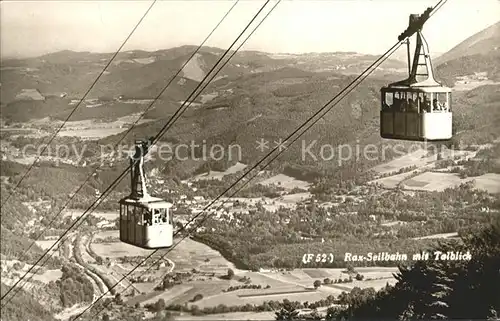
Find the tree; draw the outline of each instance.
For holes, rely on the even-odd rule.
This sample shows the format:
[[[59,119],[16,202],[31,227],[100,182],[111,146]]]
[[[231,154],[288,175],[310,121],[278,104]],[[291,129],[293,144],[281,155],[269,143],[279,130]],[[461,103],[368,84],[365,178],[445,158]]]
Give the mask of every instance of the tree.
[[[343,311],[337,307],[329,307],[327,310],[325,318],[326,321],[333,321],[339,319],[339,317],[343,315]]]
[[[444,253],[453,252],[471,253],[470,259],[458,260],[440,260],[418,261],[411,266],[401,266],[396,277],[398,281],[394,287],[386,287],[377,293],[369,291],[357,290],[343,296],[339,296],[339,300],[347,303],[348,307],[345,311],[348,318],[421,319],[453,319],[457,318],[472,319],[485,319],[493,317],[500,308],[500,301],[498,295],[498,289],[500,281],[500,219],[491,226],[478,233],[463,234],[461,243],[444,242],[430,252],[438,250]]]
[[[279,311],[275,313],[275,319],[278,320],[297,320],[299,319],[298,314],[299,316],[299,313],[293,306],[289,301],[284,302],[283,306]]]
[[[203,295],[201,294],[196,294],[192,300],[192,302],[198,301],[202,299],[203,299]]]
[[[355,274],[356,272],[353,266],[349,265],[348,267],[347,265],[347,273],[350,274]]]
[[[161,310],[165,310],[166,306],[165,300],[162,298],[158,300],[155,304],[154,308],[156,312],[163,311]]]
[[[120,293],[117,293],[115,296],[115,303],[119,304],[123,304],[123,300]]]
[[[321,285],[321,281],[319,280],[315,280],[317,281],[314,281],[313,285],[315,289],[319,288]]]
[[[320,320],[322,319],[322,315],[318,312],[316,308],[311,312],[311,314],[309,316],[310,319],[315,320]]]
[[[228,279],[232,279],[233,278],[235,274],[233,270],[232,269],[228,269],[227,273],[227,277]]]

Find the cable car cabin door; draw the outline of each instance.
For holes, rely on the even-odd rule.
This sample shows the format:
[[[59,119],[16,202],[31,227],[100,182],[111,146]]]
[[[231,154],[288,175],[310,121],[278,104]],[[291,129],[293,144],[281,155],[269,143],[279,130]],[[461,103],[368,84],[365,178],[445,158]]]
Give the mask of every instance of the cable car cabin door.
[[[120,202],[120,220],[119,225],[120,231],[119,229],[120,241],[122,242],[129,243],[128,238],[129,240],[128,233],[128,227],[129,223],[128,222],[128,206],[122,202]]]
[[[150,196],[147,192],[145,175],[143,166],[144,162],[144,153],[149,142],[138,141],[136,144],[136,154],[130,159],[131,169],[131,192],[129,196],[120,200],[120,241],[142,248],[149,249],[167,248],[173,246],[173,222],[169,210],[172,204],[165,201],[160,198]],[[140,157],[139,161],[133,160],[137,157]]]
[[[144,226],[143,213],[146,209],[138,204],[127,204],[125,202],[120,204],[120,241],[136,246],[141,247],[145,243]]]

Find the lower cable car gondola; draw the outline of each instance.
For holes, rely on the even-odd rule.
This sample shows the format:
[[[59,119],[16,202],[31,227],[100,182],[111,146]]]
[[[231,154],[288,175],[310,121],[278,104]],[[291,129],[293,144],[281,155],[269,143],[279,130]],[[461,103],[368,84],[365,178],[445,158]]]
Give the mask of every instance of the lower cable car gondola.
[[[410,21],[409,28],[400,37],[400,41],[416,32],[416,46],[412,64],[410,70],[410,54],[409,39],[407,39],[409,74],[408,78],[381,88],[380,134],[382,138],[416,141],[445,141],[452,138],[451,89],[440,84],[434,78],[431,60],[427,44],[421,32],[422,25],[428,17],[422,17],[418,15],[410,15]]]
[[[145,249],[155,249],[172,247],[173,242],[173,217],[169,210],[173,205],[160,198],[150,196],[147,191],[144,169],[144,157],[150,142],[136,142],[135,155],[131,156],[131,194],[119,201],[120,207],[120,241]]]

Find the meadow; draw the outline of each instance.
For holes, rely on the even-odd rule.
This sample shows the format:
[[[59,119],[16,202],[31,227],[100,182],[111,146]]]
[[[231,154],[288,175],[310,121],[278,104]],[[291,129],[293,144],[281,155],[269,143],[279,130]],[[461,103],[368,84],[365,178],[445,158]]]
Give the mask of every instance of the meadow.
[[[278,185],[286,189],[287,190],[291,190],[295,188],[305,189],[306,190],[310,187],[310,183],[300,180],[284,174],[278,174],[263,181],[259,184],[266,185]]]
[[[474,181],[476,188],[481,190],[485,190],[491,193],[500,193],[500,174],[490,173],[475,177],[464,178],[460,178],[458,174],[452,173],[425,172],[402,183],[403,187],[410,190],[433,191],[442,191],[448,188],[452,188],[469,181]]]

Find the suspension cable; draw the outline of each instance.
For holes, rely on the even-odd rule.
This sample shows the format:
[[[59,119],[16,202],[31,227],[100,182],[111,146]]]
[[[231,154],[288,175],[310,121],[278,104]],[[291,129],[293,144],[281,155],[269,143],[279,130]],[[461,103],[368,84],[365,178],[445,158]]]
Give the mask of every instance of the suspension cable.
[[[145,258],[142,262],[127,273],[116,283],[83,311],[76,317],[72,320],[74,321],[81,317],[84,313],[90,309],[93,305],[104,297],[108,293],[112,290],[132,273],[144,262],[158,252],[158,250],[155,250]],[[282,0],[278,0],[275,4],[259,23],[239,46],[232,54],[229,58],[224,65],[222,65],[214,76],[221,70],[224,66],[239,50],[253,34],[275,9]],[[178,231],[174,236],[178,234],[180,231]],[[210,82],[206,84],[208,85],[210,83]]]
[[[381,64],[393,54],[405,42],[403,40],[396,43],[357,77],[353,81],[315,113],[302,125],[293,132],[285,139],[285,143],[292,138],[292,136],[308,123],[312,121],[297,137],[290,141],[291,145],[323,117],[344,98],[350,93],[376,69]],[[261,163],[278,149],[278,153],[261,168],[258,169],[256,173],[219,205],[216,210],[220,209],[226,202],[248,184],[262,170],[283,153],[288,147],[282,150],[278,145],[235,182],[216,198],[201,211],[186,223],[174,236],[178,234],[207,210],[212,205],[254,169],[258,167]],[[180,243],[192,233],[188,233],[171,247],[144,272],[146,272],[159,262]],[[155,250],[141,261],[138,265],[131,270],[121,279],[115,285],[115,286],[121,282],[132,273],[140,266],[159,251]],[[431,14],[433,14],[442,7],[447,0],[441,0],[433,9]],[[192,231],[196,231],[210,215],[209,213]],[[106,305],[96,313],[92,315],[92,319],[101,312],[108,305]],[[90,308],[90,305],[86,310],[81,313],[74,321]],[[125,291],[130,287],[130,283],[121,293]],[[316,120],[312,120],[319,115],[320,115]],[[328,107],[332,103],[334,104],[328,108]]]
[[[221,24],[224,21],[240,0],[237,0],[225,14],[222,18],[197,48],[180,68],[171,78],[167,84],[153,100],[148,106],[128,129],[115,144],[113,148],[117,148],[119,145],[153,106],[157,102],[172,83],[187,65],[203,47],[204,45]],[[62,213],[67,206],[76,196],[96,173],[102,164],[97,166],[94,170],[71,196],[61,208],[57,214],[53,216],[51,220],[39,234],[31,243],[27,249],[23,252],[24,256],[44,234],[46,230],[52,226],[55,221]],[[8,293],[8,292],[2,296],[2,300]],[[122,178],[115,185],[119,184]],[[13,285],[16,286],[17,282]]]
[[[311,117],[302,125],[284,140],[286,142],[296,133],[310,121],[319,114],[331,104],[336,99],[340,96],[342,97],[333,105],[324,112],[322,116],[316,120],[311,124],[301,133],[295,139],[291,141],[291,145],[294,142],[310,128],[330,110],[335,106],[348,94],[353,90],[376,69],[369,70],[374,66],[376,68],[382,63],[398,48],[402,45],[402,42],[397,43],[368,68],[342,91],[338,94],[317,112]],[[193,217],[185,226],[187,226],[194,220],[206,211],[210,206],[224,195],[228,191],[232,188],[241,180],[264,161],[268,157],[275,151],[279,148],[279,153],[267,163],[263,166],[266,167],[275,159],[282,153],[280,146],[277,146],[260,161],[255,165],[227,189],[207,206],[204,210]],[[126,277],[136,270],[139,266],[159,250],[156,250],[148,256],[137,266],[133,269],[127,273],[127,275],[123,278],[110,289],[108,289],[108,292],[118,284]],[[441,0],[434,8],[432,14],[433,14],[448,0]],[[252,177],[230,196],[231,197],[234,195],[253,179],[257,174]],[[189,233],[185,236],[165,253],[162,258],[173,249],[177,245],[189,235]],[[104,296],[107,292],[96,301],[90,305],[87,309],[77,316],[74,320],[75,320],[92,307],[92,305]],[[356,85],[348,90],[348,88],[354,84],[360,79],[361,79]],[[161,134],[164,130],[168,126],[164,126],[160,132]],[[158,135],[155,138],[155,140],[162,136]],[[270,10],[272,11],[280,1]],[[262,10],[266,5],[269,1],[260,9]],[[202,222],[208,218],[207,216]],[[362,75],[367,72],[369,72],[365,75]],[[283,149],[287,151],[287,148]]]
[[[118,49],[114,54],[85,93],[67,117],[56,131],[49,140],[40,153],[35,159],[21,178],[16,184],[9,195],[7,197],[3,204],[0,204],[0,211],[27,176],[51,143],[69,120],[97,83],[99,80],[105,73],[107,69],[121,51],[128,41],[151,10],[157,1],[158,0],[153,0],[153,1],[146,11],[123,42]]]
[[[14,287],[30,273],[33,269],[61,240],[87,213],[95,208],[100,204],[107,194],[109,194],[116,185],[124,178],[131,166],[129,166],[103,193],[80,217],[76,219],[73,223],[60,237],[42,256],[14,285],[14,286],[7,291],[2,297],[3,300],[9,292],[11,292]],[[225,53],[217,62],[204,78],[198,85],[193,92],[196,92],[203,83],[222,60],[232,48],[239,39],[245,32],[264,8],[268,4],[270,0],[267,0],[264,5],[248,24],[233,43],[227,50]],[[180,115],[185,111],[184,107],[189,100],[193,93],[189,97],[169,120],[167,123],[167,126],[173,124],[173,120],[176,115],[181,111]],[[191,100],[188,104],[188,108],[192,103]],[[234,4],[231,9],[234,8]],[[175,77],[171,78],[175,80]],[[79,190],[83,187],[82,185]],[[6,304],[11,301],[9,300]],[[226,14],[224,18],[228,15]]]

